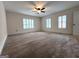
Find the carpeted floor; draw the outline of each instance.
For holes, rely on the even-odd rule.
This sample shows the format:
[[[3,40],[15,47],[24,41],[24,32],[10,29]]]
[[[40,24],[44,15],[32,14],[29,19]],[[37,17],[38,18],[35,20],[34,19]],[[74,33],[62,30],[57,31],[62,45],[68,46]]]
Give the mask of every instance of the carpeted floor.
[[[3,55],[7,55],[12,58],[53,58],[51,57],[57,58],[61,58],[59,57],[64,58],[68,58],[79,57],[79,43],[73,36],[69,35],[56,34],[41,32],[37,32],[33,33],[21,34],[17,35],[9,36],[7,40],[6,39],[6,43],[3,50]]]

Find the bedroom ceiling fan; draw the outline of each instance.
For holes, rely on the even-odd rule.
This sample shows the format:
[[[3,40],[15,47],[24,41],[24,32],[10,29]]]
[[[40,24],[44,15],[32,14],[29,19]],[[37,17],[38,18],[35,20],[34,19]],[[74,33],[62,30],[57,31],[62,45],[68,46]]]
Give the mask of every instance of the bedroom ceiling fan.
[[[42,8],[38,7],[34,7],[33,12],[37,12],[37,14],[44,13],[45,13],[45,8],[44,7]]]

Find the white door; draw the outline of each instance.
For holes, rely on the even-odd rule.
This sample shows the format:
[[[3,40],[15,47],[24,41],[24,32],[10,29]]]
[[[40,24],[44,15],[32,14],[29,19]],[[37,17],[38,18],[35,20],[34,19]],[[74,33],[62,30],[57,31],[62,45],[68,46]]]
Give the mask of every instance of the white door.
[[[73,14],[73,34],[75,35],[79,35],[79,11],[75,11]]]

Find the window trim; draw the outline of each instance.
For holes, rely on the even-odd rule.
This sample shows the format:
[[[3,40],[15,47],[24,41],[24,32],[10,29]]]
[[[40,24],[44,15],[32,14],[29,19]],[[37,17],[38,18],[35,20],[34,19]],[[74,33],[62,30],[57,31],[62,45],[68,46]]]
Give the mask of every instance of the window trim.
[[[52,28],[52,20],[53,19],[49,18],[47,18],[45,22],[45,26],[47,29],[51,29]],[[48,26],[47,28],[47,19],[48,21],[50,19],[50,22],[48,22],[49,24],[51,21],[51,24],[48,25],[51,25],[51,26]]]
[[[23,18],[22,22],[22,26],[23,30],[34,29],[35,27],[34,19],[28,18]],[[24,19],[28,19],[29,21],[32,20],[31,22],[30,26],[31,24],[31,27],[27,28],[24,28],[24,24],[23,21]],[[32,26],[32,22],[33,20],[33,26]]]
[[[64,17],[62,16],[66,16],[66,28],[63,28],[61,25],[61,28],[59,28],[58,24],[59,25],[60,24],[58,23],[57,22],[57,27],[58,29],[67,29],[67,15],[65,13],[64,15],[59,15],[57,18],[58,21],[59,22],[59,20],[58,18],[61,16],[62,18],[61,19]],[[62,20],[60,21],[63,23]]]

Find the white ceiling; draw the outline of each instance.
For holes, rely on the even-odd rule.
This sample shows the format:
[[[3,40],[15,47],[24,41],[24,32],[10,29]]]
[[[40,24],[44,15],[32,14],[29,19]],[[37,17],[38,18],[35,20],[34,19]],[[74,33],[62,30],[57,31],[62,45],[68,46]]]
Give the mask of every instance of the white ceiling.
[[[52,13],[53,13],[67,9],[74,7],[79,5],[79,1],[39,1],[41,2],[37,1],[38,2],[34,1],[5,1],[4,3],[6,10],[14,12],[18,12],[23,14],[35,16],[39,16],[40,17],[48,15]],[[38,6],[45,7],[46,8],[45,11],[47,12],[43,13],[37,14],[38,13],[32,12],[32,10],[35,5]]]

